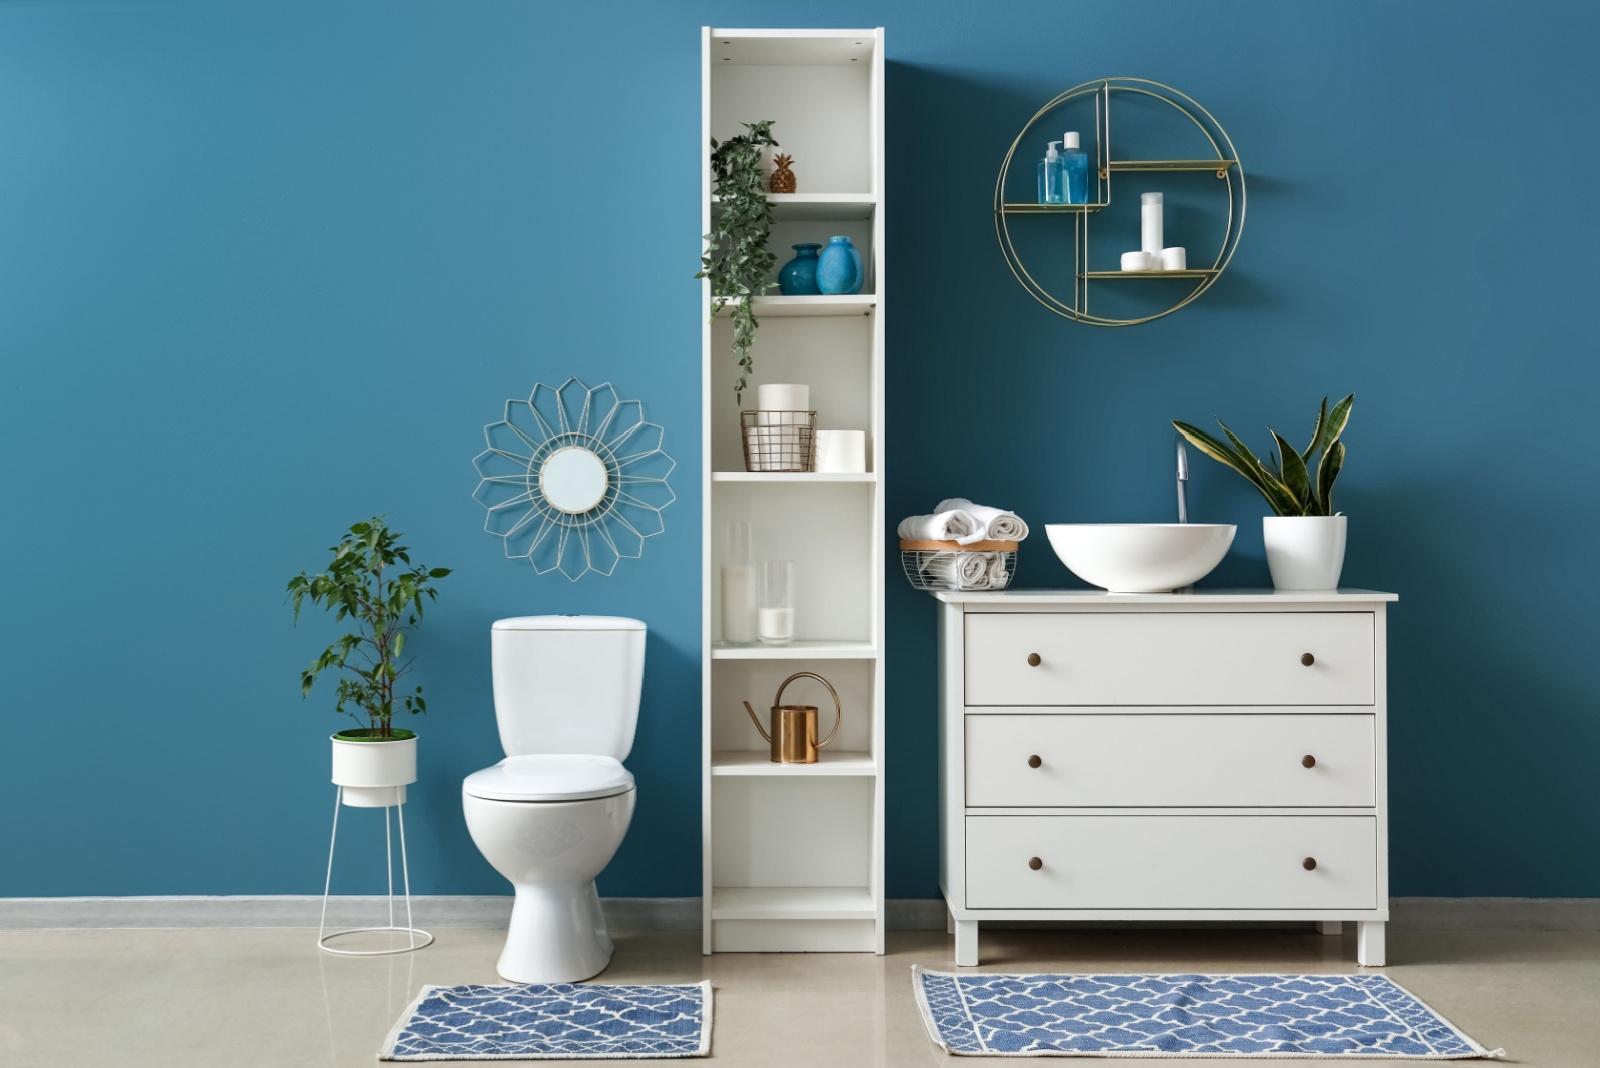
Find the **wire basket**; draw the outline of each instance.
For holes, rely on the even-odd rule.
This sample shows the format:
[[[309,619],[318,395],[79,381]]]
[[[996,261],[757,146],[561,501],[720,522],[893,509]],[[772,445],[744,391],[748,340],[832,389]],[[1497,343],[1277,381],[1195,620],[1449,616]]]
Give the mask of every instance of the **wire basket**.
[[[900,540],[902,565],[907,578],[918,590],[998,590],[1007,588],[1014,574],[1018,541],[984,541],[963,545],[953,541]]]
[[[816,432],[816,411],[753,410],[741,412],[742,441],[746,470],[752,472],[811,472],[815,470]]]

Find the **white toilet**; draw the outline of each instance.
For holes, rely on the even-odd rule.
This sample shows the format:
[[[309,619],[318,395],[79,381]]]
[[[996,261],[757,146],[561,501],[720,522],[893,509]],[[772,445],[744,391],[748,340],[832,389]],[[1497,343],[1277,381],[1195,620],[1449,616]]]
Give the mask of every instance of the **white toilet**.
[[[629,826],[635,803],[634,777],[622,764],[634,741],[645,651],[645,623],[629,618],[594,616],[531,616],[497,620],[492,627],[493,699],[505,759],[464,779],[462,804],[471,837],[490,864],[511,882],[516,892],[507,940],[496,969],[503,978],[518,983],[578,982],[600,973],[613,953],[593,880],[614,855]]]

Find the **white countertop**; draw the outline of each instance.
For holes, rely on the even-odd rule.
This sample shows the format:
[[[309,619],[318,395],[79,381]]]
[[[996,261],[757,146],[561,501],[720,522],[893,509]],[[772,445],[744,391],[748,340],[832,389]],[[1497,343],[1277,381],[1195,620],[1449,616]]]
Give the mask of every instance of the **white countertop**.
[[[1011,589],[995,591],[936,591],[935,598],[948,603],[987,604],[1095,604],[1117,603],[1138,604],[1180,603],[1249,604],[1392,602],[1399,599],[1398,594],[1344,587],[1333,591],[1281,591],[1273,589],[1187,588],[1169,593],[1138,594],[1114,593],[1099,589]]]

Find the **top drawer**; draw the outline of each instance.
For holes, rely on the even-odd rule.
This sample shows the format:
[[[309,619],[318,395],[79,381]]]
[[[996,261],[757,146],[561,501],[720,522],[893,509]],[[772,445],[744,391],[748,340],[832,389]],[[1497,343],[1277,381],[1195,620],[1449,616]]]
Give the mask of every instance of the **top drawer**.
[[[1374,620],[1371,612],[1171,613],[988,613],[965,613],[965,704],[981,706],[1074,705],[1371,705],[1374,701]]]

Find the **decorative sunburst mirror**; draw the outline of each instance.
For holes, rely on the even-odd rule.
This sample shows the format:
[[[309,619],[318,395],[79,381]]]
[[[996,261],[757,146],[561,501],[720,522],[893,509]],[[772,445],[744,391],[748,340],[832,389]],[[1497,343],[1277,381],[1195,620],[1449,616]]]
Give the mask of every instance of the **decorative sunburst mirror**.
[[[486,450],[473,459],[481,479],[473,495],[488,510],[484,530],[502,539],[507,558],[527,558],[538,575],[558,571],[574,582],[589,572],[611,576],[619,560],[640,558],[644,539],[664,531],[661,511],[676,500],[667,480],[676,463],[662,451],[664,428],[645,420],[640,400],[620,400],[610,382],[591,388],[574,376],[557,388],[538,382],[527,400],[507,400],[503,419],[485,426]]]

